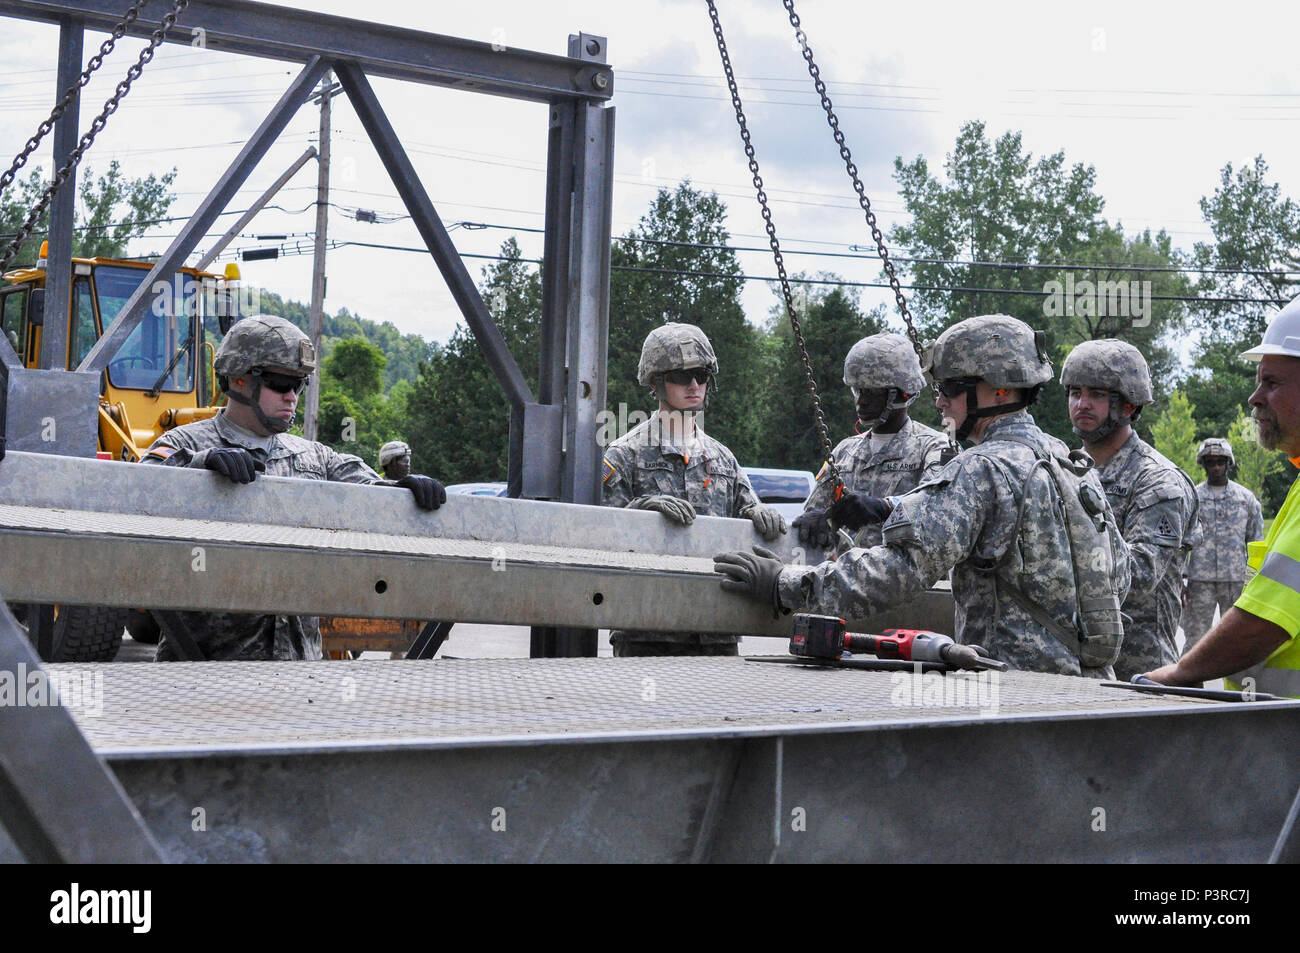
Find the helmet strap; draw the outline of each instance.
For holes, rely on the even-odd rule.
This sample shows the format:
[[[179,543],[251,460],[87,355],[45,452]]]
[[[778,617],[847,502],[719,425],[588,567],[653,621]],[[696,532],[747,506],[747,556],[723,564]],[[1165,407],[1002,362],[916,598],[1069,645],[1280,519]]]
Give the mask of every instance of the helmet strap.
[[[1108,414],[1106,420],[1090,431],[1072,425],[1073,432],[1086,443],[1098,443],[1108,438],[1117,430],[1126,425],[1130,425],[1140,413],[1140,407],[1134,409],[1133,413],[1126,416],[1120,414],[1121,396],[1113,390],[1110,394]]]
[[[251,396],[246,396],[230,388],[225,388],[228,399],[251,407],[259,423],[272,434],[279,434],[288,431],[292,423],[291,420],[276,419],[268,417],[262,410],[260,406],[260,398],[263,386],[260,372],[256,369],[251,369],[248,373],[254,380]]]
[[[1022,399],[1008,403],[979,407],[976,392],[978,381],[972,381],[965,386],[967,414],[955,435],[957,441],[964,441],[968,439],[977,421],[981,419],[1013,413],[1025,409],[1037,400],[1039,384],[1025,390],[1025,395]]]

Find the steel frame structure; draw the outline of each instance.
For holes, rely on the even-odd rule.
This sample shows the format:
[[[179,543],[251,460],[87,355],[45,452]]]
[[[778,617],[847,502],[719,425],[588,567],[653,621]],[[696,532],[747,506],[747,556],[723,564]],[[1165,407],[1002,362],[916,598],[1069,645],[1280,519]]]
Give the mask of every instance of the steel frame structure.
[[[192,0],[167,41],[188,44],[201,34],[205,48],[301,63],[300,71],[75,372],[62,370],[68,335],[63,319],[70,295],[75,176],[67,181],[51,208],[46,300],[55,319],[44,324],[40,368],[28,370],[3,335],[0,345],[0,460],[8,449],[93,458],[97,445],[96,411],[101,374],[149,309],[157,281],[169,283],[323,76],[335,71],[510,403],[510,482],[512,495],[580,503],[599,503],[596,417],[605,400],[613,130],[613,73],[606,63],[605,38],[584,34],[569,37],[568,56],[556,56],[244,0]],[[369,83],[370,75],[543,103],[549,108],[540,394],[534,395],[503,339]],[[70,87],[81,69],[85,29],[110,31],[121,19],[123,0],[0,0],[0,14],[59,25],[58,91]],[[595,654],[595,631],[547,628],[534,634],[534,654]],[[75,100],[54,126],[52,141],[56,168],[63,165],[78,141],[79,103]],[[68,762],[59,766],[84,780],[105,769],[83,743],[66,747]],[[28,855],[43,859],[96,857],[24,834]],[[27,647],[11,617],[0,618],[0,645],[19,654],[2,661],[16,664]],[[13,770],[3,769],[0,782],[20,805],[31,805],[38,788],[15,789]],[[55,829],[29,815],[0,817],[13,830]],[[106,812],[122,810],[121,792],[100,787],[94,800]],[[126,30],[129,36],[148,36],[156,27],[145,15]],[[43,723],[52,740],[67,721],[53,716]],[[2,747],[38,740],[5,732]]]

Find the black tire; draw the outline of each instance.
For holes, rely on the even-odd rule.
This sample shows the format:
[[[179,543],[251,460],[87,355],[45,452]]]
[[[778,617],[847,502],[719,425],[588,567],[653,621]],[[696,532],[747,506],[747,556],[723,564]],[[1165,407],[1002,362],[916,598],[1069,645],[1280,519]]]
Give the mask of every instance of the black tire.
[[[127,611],[125,626],[134,641],[144,644],[156,645],[159,641],[161,633],[159,625],[150,612],[146,610],[133,609]]]
[[[112,661],[119,650],[125,630],[127,609],[99,606],[61,606],[55,606],[54,635],[55,654],[53,658],[42,660],[49,662],[99,662]],[[21,610],[16,615],[25,625],[27,612]]]

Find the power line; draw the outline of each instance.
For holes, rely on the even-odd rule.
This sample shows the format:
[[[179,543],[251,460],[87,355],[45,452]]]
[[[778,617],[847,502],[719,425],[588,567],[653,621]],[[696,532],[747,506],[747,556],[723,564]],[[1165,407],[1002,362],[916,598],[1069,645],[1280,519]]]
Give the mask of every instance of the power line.
[[[1202,274],[1234,274],[1269,277],[1282,277],[1293,274],[1300,275],[1300,269],[1284,270],[1250,270],[1185,266],[1146,266],[1106,262],[1046,263],[964,260],[907,257],[891,255],[894,260],[913,263],[950,265],[964,267],[984,267],[996,269],[1089,270],[1101,269],[1145,273],[1168,272]],[[766,247],[685,242],[630,236],[625,236],[615,240],[662,246],[741,252],[770,252]],[[876,259],[877,255],[807,250],[783,250],[786,254],[871,261]],[[522,226],[511,226],[489,223],[459,222],[461,226],[474,229],[489,228],[544,234],[544,229]]]
[[[629,266],[611,266],[611,270],[677,276],[717,278],[744,281],[778,282],[777,276],[731,274],[681,269],[644,268]],[[1049,297],[1057,292],[1027,290],[903,284],[906,290],[954,293]],[[1233,297],[1208,297],[1153,294],[1145,297],[1153,301],[1175,301],[1208,304],[1234,304],[1247,303],[1283,305],[1287,302],[1281,299]],[[331,250],[346,247],[354,247],[428,254],[428,248],[353,241],[335,240],[330,242]],[[887,283],[824,279],[792,278],[790,282],[800,284],[841,287],[890,288]],[[500,261],[509,261],[540,265],[543,259],[521,258],[463,252],[457,252],[463,258]],[[307,253],[300,242],[291,248],[282,248],[281,253],[287,257]],[[237,256],[243,250],[234,250],[223,254],[220,258]]]

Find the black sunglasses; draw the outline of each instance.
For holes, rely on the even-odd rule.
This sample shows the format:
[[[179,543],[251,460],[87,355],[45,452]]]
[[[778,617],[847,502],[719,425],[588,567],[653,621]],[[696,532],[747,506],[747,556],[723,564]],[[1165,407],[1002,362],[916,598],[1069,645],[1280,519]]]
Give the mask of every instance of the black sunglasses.
[[[978,382],[977,378],[964,377],[942,380],[935,383],[941,395],[950,399],[955,398]]]
[[[277,393],[284,394],[290,393],[301,394],[309,382],[307,377],[280,374],[272,372],[261,371],[258,375],[265,387]]]
[[[691,369],[666,371],[663,378],[670,383],[681,386],[687,385],[693,381],[699,384],[707,384],[711,373],[707,368],[700,367]]]

